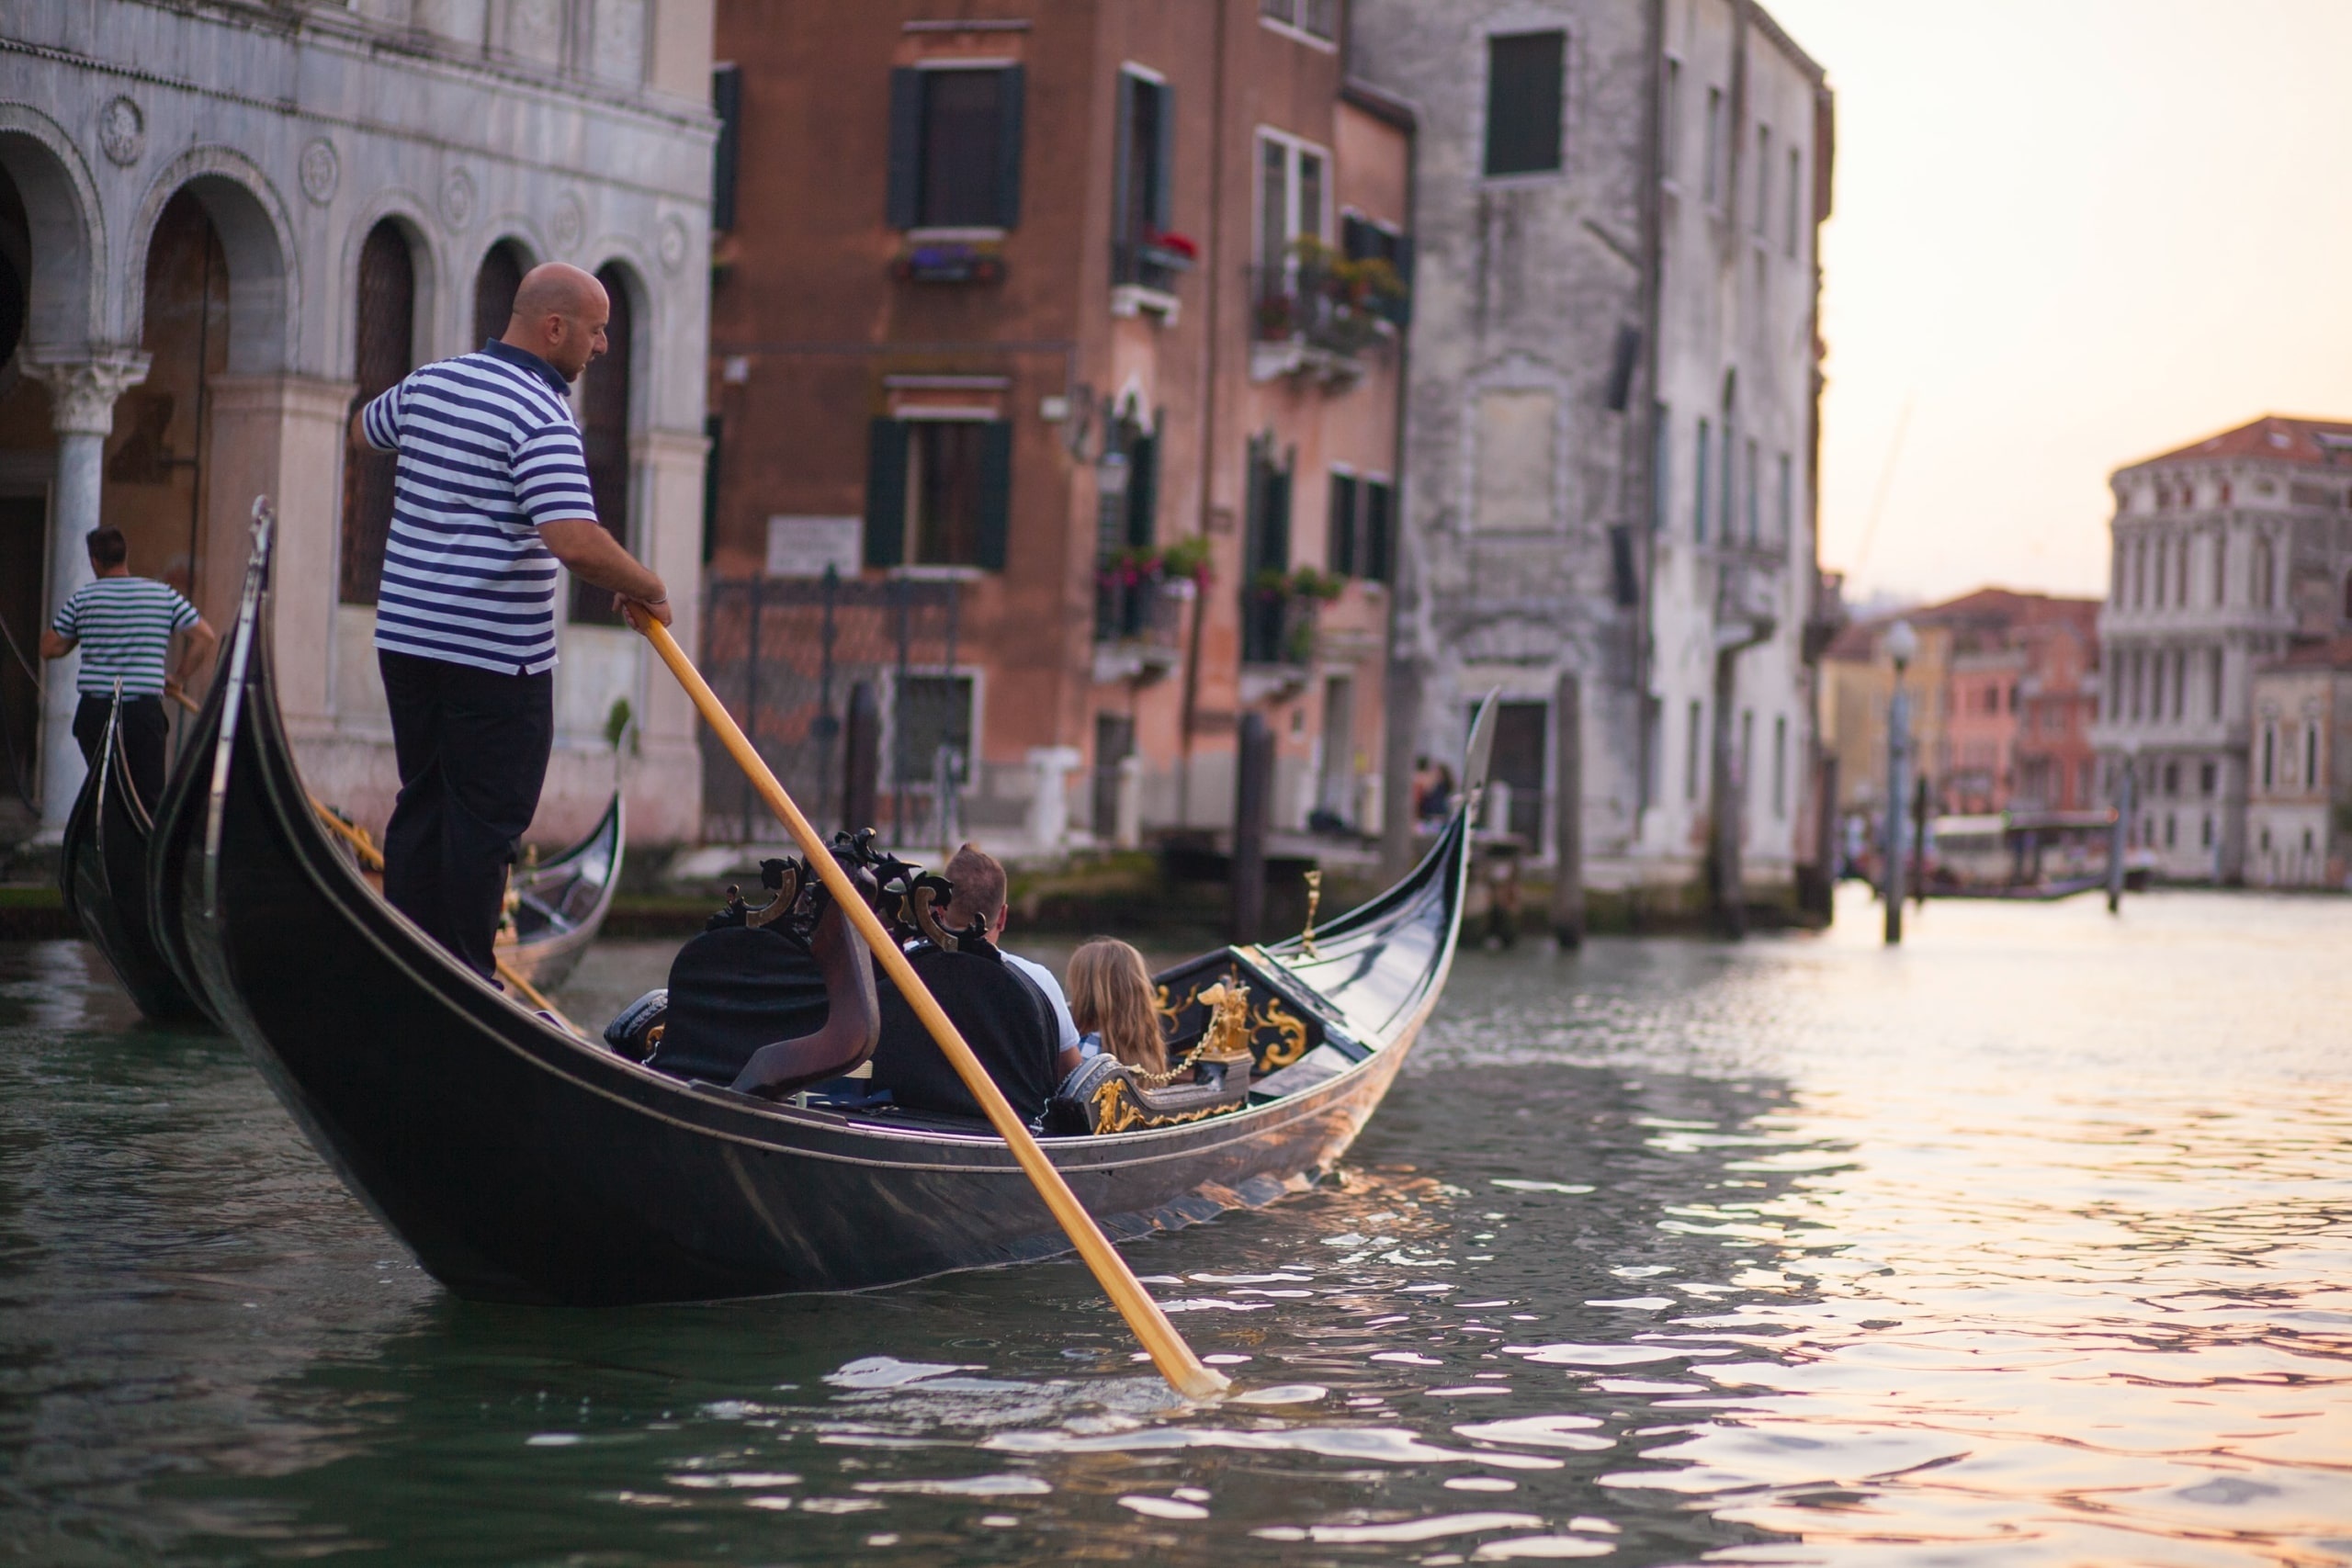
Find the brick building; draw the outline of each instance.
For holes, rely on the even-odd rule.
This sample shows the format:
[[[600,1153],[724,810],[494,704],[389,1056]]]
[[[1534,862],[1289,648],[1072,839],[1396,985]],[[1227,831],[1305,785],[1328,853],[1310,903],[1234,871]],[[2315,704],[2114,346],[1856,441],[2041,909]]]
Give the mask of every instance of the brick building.
[[[1330,0],[1205,0],[1185,6],[978,0],[960,7],[878,0],[855,6],[720,5],[717,37],[727,135],[717,206],[710,395],[718,448],[708,520],[710,664],[771,756],[831,815],[854,693],[870,692],[879,727],[884,825],[909,840],[970,830],[1050,845],[1075,832],[1124,842],[1156,829],[1230,822],[1237,724],[1247,710],[1264,714],[1277,740],[1276,826],[1300,826],[1318,808],[1354,824],[1377,820],[1387,577],[1395,548],[1396,370],[1410,116],[1345,78]],[[713,774],[714,829],[735,809],[736,789]]]

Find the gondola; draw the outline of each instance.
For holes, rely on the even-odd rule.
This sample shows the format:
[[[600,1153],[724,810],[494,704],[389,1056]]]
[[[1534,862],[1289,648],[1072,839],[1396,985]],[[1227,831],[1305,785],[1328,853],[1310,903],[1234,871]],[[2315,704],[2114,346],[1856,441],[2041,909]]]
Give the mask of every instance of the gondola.
[[[616,789],[600,820],[583,839],[553,858],[516,869],[510,883],[512,900],[508,926],[501,931],[496,952],[510,971],[543,992],[558,987],[569,977],[595,937],[610,908],[619,882],[626,831],[623,795]]]
[[[150,914],[147,881],[153,823],[150,803],[141,800],[132,778],[119,723],[119,698],[111,707],[96,763],[88,770],[66,826],[59,866],[62,899],[89,941],[98,949],[143,1016],[160,1022],[202,1021],[206,1014],[164,954]]]
[[[202,787],[175,794],[157,837],[154,873],[173,905],[203,994],[331,1166],[438,1280],[463,1298],[533,1303],[622,1304],[865,1288],[1056,1255],[1069,1245],[1001,1142],[979,1123],[765,1100],[666,1077],[533,1015],[446,955],[367,887],[312,815],[277,711],[262,537],[222,677],[230,691],[198,739],[211,757]],[[1182,1124],[1046,1140],[1045,1146],[1086,1206],[1115,1238],[1176,1226],[1304,1189],[1340,1159],[1388,1090],[1444,984],[1457,940],[1468,863],[1466,814],[1458,814],[1419,866],[1385,894],[1306,941],[1216,951],[1159,976],[1181,1032],[1206,1024],[1198,992],[1228,976],[1251,987],[1250,1046],[1259,1072],[1247,1107]]]

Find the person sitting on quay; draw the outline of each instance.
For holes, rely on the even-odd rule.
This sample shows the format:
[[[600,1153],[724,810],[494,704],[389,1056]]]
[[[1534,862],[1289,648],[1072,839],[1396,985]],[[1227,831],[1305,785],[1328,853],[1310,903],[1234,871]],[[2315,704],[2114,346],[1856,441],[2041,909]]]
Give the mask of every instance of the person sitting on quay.
[[[130,573],[127,539],[119,529],[109,525],[91,530],[85,539],[95,578],[65,599],[40,639],[40,655],[52,660],[83,649],[77,682],[79,700],[71,729],[89,767],[96,769],[118,681],[122,699],[120,724],[130,779],[145,810],[153,812],[166,780],[167,721],[162,700],[167,694],[178,699],[211,656],[218,636],[187,599],[166,583]],[[181,632],[187,637],[175,673],[165,673],[172,638]]]
[[[1068,969],[1071,1012],[1081,1033],[1080,1044],[1081,1059],[1105,1051],[1129,1067],[1156,1076],[1167,1069],[1166,1042],[1154,1005],[1152,981],[1141,953],[1128,942],[1112,938],[1096,938],[1080,946],[1070,958]]]
[[[951,858],[942,873],[956,889],[939,922],[957,939],[955,951],[922,942],[909,950],[909,961],[1022,1121],[1035,1122],[1058,1082],[1080,1060],[1073,1026],[1071,1046],[1061,1048],[1059,1022],[1044,989],[995,945],[1008,920],[1005,872],[994,858],[967,843]],[[976,1117],[982,1111],[906,998],[885,976],[879,984],[880,1032],[873,1060],[873,1089],[888,1090],[900,1108]]]

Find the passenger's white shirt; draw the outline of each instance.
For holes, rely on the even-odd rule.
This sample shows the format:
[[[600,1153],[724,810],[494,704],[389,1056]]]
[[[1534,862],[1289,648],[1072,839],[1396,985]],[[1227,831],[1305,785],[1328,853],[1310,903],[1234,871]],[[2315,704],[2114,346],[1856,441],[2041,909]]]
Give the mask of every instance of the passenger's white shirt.
[[[1079,1035],[1061,985],[1049,968],[1035,962],[1000,949],[1001,956],[1035,982],[1047,998],[1055,1017],[1057,1034],[1057,1051],[1073,1049],[1079,1044]]]

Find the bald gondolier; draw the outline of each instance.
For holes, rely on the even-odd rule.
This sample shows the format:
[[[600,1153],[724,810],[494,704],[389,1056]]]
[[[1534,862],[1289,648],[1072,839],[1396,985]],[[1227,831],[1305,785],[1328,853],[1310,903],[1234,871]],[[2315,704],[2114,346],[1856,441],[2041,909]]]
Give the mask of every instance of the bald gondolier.
[[[600,524],[567,388],[606,346],[609,299],[592,275],[563,264],[543,264],[524,277],[505,334],[477,352],[421,368],[356,412],[355,438],[399,456],[374,638],[391,718],[401,789],[384,840],[386,897],[484,978],[493,976],[492,948],[508,869],[537,809],[551,750],[558,565],[666,625],[672,620],[665,587]]]

